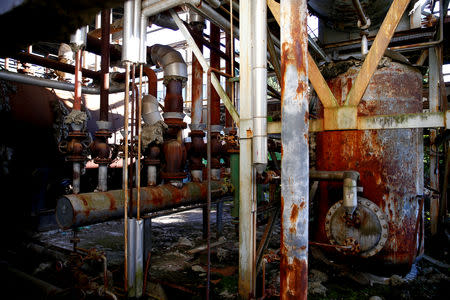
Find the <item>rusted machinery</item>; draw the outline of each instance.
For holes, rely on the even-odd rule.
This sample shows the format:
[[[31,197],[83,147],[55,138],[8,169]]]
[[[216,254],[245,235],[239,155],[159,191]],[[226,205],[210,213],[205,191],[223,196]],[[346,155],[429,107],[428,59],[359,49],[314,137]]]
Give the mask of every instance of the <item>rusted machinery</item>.
[[[421,129],[390,129],[392,130],[331,131],[317,133],[317,169],[330,171],[345,170],[354,170],[360,173],[359,185],[364,188],[358,197],[358,204],[355,212],[352,216],[345,213],[340,191],[342,184],[329,182],[320,182],[318,202],[318,220],[314,230],[317,241],[343,246],[352,246],[353,251],[347,251],[341,254],[370,259],[365,264],[369,262],[409,267],[423,250],[423,211],[420,207],[423,194],[423,138]],[[397,114],[400,119],[404,113],[416,113],[422,111],[422,77],[419,71],[411,66],[385,59],[374,75],[358,108],[358,115],[363,116]],[[344,101],[359,69],[358,61],[340,62],[349,66],[343,73],[327,81],[338,101]]]

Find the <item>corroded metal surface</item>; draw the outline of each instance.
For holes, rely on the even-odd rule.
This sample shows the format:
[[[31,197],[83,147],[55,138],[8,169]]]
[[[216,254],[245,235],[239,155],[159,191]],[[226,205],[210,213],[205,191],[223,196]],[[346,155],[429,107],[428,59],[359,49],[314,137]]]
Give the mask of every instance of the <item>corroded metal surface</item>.
[[[192,57],[192,89],[191,120],[191,124],[200,124],[202,121],[203,99],[203,70],[201,65],[199,61],[194,54]],[[191,26],[193,31],[201,34],[203,30],[203,23],[202,26]],[[194,38],[196,43],[200,50],[202,50],[203,46],[201,42],[198,38]]]
[[[113,219],[121,218],[124,214],[124,190],[113,190],[106,192],[99,192],[74,195],[67,195],[59,199],[56,208],[56,216],[59,226],[64,229],[102,222]],[[207,195],[207,183],[192,183],[185,184],[182,188],[177,188],[170,184],[167,184],[156,187],[141,187],[141,213],[146,213],[183,205],[205,202]],[[211,181],[212,197],[218,197],[226,194],[229,189],[227,183],[216,181]],[[137,189],[133,189],[133,214],[136,214],[136,199]]]
[[[347,245],[348,241],[352,240],[354,245],[357,245],[358,251],[353,250],[349,252],[348,249],[336,247],[336,249],[346,254],[355,254],[364,257],[369,257],[374,255],[380,251],[384,246],[388,238],[388,229],[387,218],[380,208],[370,201],[360,197],[357,202],[358,204],[355,214],[353,217],[355,221],[351,222],[347,221],[345,210],[343,206],[343,201],[336,202],[330,209],[327,214],[325,221],[325,228],[327,236],[331,244],[343,246]]]
[[[211,125],[221,125],[220,118],[220,97],[215,89],[211,89]],[[219,48],[220,46],[220,28],[214,24],[210,24],[210,39],[211,43],[214,47]],[[210,67],[215,69],[220,70],[220,58],[215,52],[211,52],[210,57]]]
[[[308,272],[308,235],[309,169],[308,146],[308,57],[307,30],[306,21],[307,17],[306,0],[282,0],[280,8],[281,50],[282,128],[281,134],[282,142],[281,190],[281,248],[280,271],[280,299],[307,299]]]
[[[423,194],[423,146],[421,129],[393,129],[385,130],[335,131],[317,133],[317,170],[357,170],[360,174],[360,184],[364,189],[363,196],[378,205],[388,217],[389,233],[388,241],[382,251],[371,259],[382,261],[388,264],[410,264],[416,254],[416,220],[418,216],[419,207],[416,195]],[[384,66],[376,71],[358,107],[358,116],[404,113],[416,113],[422,111],[422,78],[420,73],[413,68],[394,62],[387,62]],[[323,182],[320,189],[320,199],[319,218],[316,239],[327,243],[324,225],[326,212],[340,198],[339,184]],[[329,81],[330,87],[339,103],[344,101],[360,68],[352,67],[345,73]]]

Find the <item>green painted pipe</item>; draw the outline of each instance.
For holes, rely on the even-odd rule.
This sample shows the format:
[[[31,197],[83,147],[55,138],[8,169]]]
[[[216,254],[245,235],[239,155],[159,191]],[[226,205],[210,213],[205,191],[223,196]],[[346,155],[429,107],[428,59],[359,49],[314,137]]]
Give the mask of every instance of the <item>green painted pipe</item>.
[[[230,156],[231,178],[231,183],[234,188],[233,199],[233,207],[231,212],[232,216],[232,217],[237,218],[239,217],[239,153],[231,153]]]

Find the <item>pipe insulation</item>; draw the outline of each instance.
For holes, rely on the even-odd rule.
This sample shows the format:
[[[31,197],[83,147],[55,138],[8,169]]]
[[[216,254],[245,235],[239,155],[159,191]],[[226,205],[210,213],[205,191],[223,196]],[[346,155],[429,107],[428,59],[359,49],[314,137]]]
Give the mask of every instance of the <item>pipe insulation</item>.
[[[131,63],[136,63],[139,59],[139,51],[140,47],[139,40],[139,32],[136,32],[136,28],[141,26],[136,26],[136,18],[135,9],[138,8],[135,2],[141,2],[134,0],[129,0],[124,2],[123,31],[122,54],[122,61],[127,61]],[[137,19],[140,20],[140,18]]]
[[[65,195],[58,199],[56,207],[56,219],[59,226],[63,229],[75,228],[81,226],[108,221],[109,220],[122,218],[124,214],[124,194],[123,190],[111,190],[113,191]],[[185,205],[205,202],[207,198],[207,183],[189,182],[179,189],[171,184],[162,185],[155,187],[141,187],[141,213],[144,214],[161,210]],[[212,198],[226,195],[230,190],[229,185],[223,181],[211,181],[212,193]],[[137,188],[132,190],[133,195],[132,200],[133,214],[136,214],[137,205],[136,201],[137,197]]]
[[[252,75],[254,94],[253,98],[253,164],[260,175],[265,169],[267,164],[267,26],[267,5],[265,0],[255,0],[255,17],[252,23],[254,35],[252,41],[254,44],[251,51],[254,62],[252,68]]]
[[[170,46],[156,44],[151,47],[150,51],[151,57],[151,61],[156,64],[163,68],[164,74],[164,84],[166,85],[168,81],[173,80],[178,80],[182,82],[184,87],[188,77],[187,72],[187,66],[181,54]]]

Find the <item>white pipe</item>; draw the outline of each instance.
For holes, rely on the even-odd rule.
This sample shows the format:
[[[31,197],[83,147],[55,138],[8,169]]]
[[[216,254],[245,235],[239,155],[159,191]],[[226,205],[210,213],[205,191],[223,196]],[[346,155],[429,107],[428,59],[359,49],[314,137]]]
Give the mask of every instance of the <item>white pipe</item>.
[[[144,219],[140,219],[136,221],[136,235],[135,240],[136,246],[135,244],[136,249],[135,258],[135,274],[136,298],[140,299],[143,295],[144,265]]]
[[[128,297],[132,298],[136,296],[136,280],[135,282],[136,267],[136,219],[130,218],[126,221],[128,221],[128,249],[127,253],[128,257]]]
[[[135,7],[135,0],[128,0],[124,2],[124,15],[123,19],[124,23],[123,28],[122,54],[122,61],[127,61],[132,63],[136,63],[139,58],[139,36],[136,36],[136,32],[134,32],[135,25],[135,13],[134,15]]]
[[[148,63],[147,62],[147,47],[146,43],[147,33],[147,17],[143,14],[141,12],[140,19],[140,36],[139,43],[140,41],[139,54],[139,63],[144,64]]]
[[[253,163],[258,173],[262,174],[267,164],[267,78],[267,5],[265,0],[255,0],[255,8],[254,6],[255,17],[252,22],[253,26],[252,39],[253,43],[252,52],[252,56],[254,60],[252,71],[253,89],[254,89],[253,98]]]
[[[105,164],[101,164],[99,165],[98,176],[98,185],[97,190],[101,192],[106,192],[107,190],[107,174],[108,166]]]
[[[239,280],[238,284],[239,296],[244,299],[255,292],[255,271],[256,235],[254,219],[254,213],[256,209],[255,197],[253,197],[253,186],[254,184],[252,168],[252,129],[253,125],[252,112],[252,102],[253,95],[251,75],[252,65],[251,46],[251,36],[253,17],[252,1],[242,1],[239,10],[239,15],[241,31],[240,54],[240,101],[240,125],[239,136],[240,140],[239,181],[239,269]]]
[[[147,168],[147,186],[156,186],[157,180],[157,167],[153,165],[149,165]]]
[[[73,162],[73,184],[72,182],[73,188],[73,192],[74,194],[78,194],[80,191],[80,182],[81,170],[81,166],[80,162]]]

